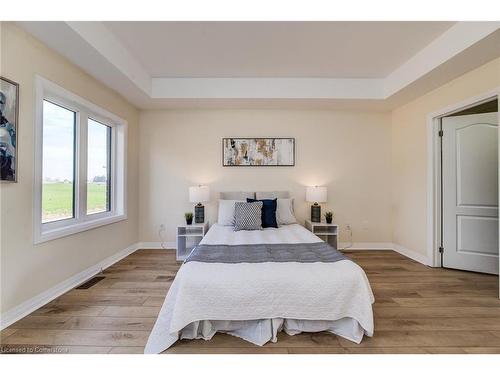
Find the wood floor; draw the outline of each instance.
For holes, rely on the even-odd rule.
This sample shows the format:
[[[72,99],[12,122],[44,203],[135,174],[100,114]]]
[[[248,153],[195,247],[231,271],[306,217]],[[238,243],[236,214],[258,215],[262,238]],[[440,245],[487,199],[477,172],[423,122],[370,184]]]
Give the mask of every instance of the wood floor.
[[[399,353],[500,353],[500,301],[498,297],[498,277],[465,272],[429,268],[391,251],[352,251],[346,253],[365,269],[377,300],[374,306],[375,322],[375,334],[373,338],[366,338],[358,345],[328,333],[302,334],[291,337],[281,332],[277,342],[258,347],[242,340],[225,334],[217,334],[211,341],[195,340],[184,340],[171,347],[168,353]],[[168,289],[179,267],[173,251],[151,250],[139,250],[103,272],[106,279],[86,290],[73,290],[38,310],[1,332],[1,352],[68,353],[141,353]]]

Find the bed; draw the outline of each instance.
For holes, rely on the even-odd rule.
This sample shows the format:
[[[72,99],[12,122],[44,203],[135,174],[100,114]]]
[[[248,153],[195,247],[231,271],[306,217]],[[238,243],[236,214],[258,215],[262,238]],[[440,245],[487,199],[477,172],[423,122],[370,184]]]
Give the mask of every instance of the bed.
[[[180,268],[170,288],[145,348],[145,353],[159,353],[167,349],[180,339],[210,339],[218,332],[229,334],[259,345],[277,341],[278,332],[283,331],[290,335],[306,332],[327,331],[359,344],[365,335],[372,336],[374,328],[372,306],[374,298],[369,282],[362,268],[349,259],[343,258],[337,261],[329,262],[268,261],[260,262],[234,261],[227,264],[216,260],[185,262]],[[235,232],[232,227],[214,224],[199,244],[209,248],[236,249],[263,245],[286,247],[309,246],[320,246],[322,240],[300,225],[294,224],[260,230]]]

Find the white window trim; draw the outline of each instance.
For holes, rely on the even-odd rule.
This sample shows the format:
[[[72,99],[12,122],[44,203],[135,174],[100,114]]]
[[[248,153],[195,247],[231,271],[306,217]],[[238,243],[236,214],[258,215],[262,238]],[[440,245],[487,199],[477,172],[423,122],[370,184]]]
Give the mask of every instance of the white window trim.
[[[44,78],[35,76],[35,126],[33,212],[33,236],[35,245],[41,243],[127,219],[127,140],[128,122],[111,113]],[[76,136],[75,163],[75,217],[68,219],[46,223],[42,223],[43,134],[43,100],[48,100],[71,110],[77,113],[75,138]],[[111,172],[111,211],[86,215],[87,185],[86,166],[87,160],[87,147],[80,147],[87,138],[87,127],[80,124],[81,120],[86,121],[90,118],[112,127]]]

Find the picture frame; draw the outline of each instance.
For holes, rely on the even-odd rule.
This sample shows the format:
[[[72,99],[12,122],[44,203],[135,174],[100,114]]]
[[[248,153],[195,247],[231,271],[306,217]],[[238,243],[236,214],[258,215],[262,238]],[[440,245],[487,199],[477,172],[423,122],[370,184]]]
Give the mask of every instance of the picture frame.
[[[232,137],[232,138],[222,138],[222,163],[223,167],[291,167],[295,166],[295,138],[291,137]]]
[[[19,111],[19,84],[7,78],[0,76],[0,182],[17,182],[18,176],[18,133]]]

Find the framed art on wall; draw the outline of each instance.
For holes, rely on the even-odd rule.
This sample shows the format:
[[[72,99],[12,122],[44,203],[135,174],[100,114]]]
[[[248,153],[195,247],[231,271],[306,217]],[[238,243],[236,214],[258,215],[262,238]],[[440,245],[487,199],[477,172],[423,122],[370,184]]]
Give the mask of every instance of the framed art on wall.
[[[295,138],[223,138],[222,142],[223,152],[223,166],[233,167],[246,166],[295,166]]]
[[[17,132],[19,112],[19,84],[0,76],[0,181],[13,182],[17,182]]]

